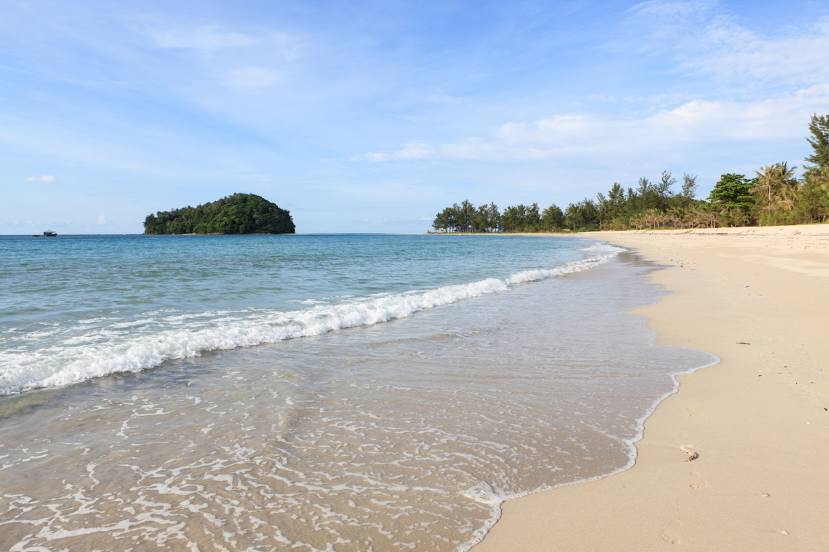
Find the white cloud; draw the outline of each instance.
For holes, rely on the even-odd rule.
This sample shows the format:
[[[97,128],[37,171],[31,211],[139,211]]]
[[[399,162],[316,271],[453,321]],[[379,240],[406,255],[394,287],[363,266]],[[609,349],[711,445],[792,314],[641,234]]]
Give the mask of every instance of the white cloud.
[[[638,4],[629,10],[622,34],[610,46],[623,54],[652,55],[669,63],[672,73],[686,75],[697,89],[704,76],[725,82],[725,87],[708,82],[706,96],[676,93],[657,98],[637,98],[638,113],[600,114],[596,112],[562,113],[533,120],[507,122],[483,134],[442,143],[425,141],[408,143],[398,148],[374,151],[360,157],[373,162],[409,161],[436,159],[489,161],[578,158],[597,154],[622,156],[637,153],[680,151],[687,145],[754,143],[763,141],[798,140],[805,136],[809,115],[829,110],[829,15],[805,27],[778,26],[774,33],[760,32],[744,26],[715,0],[654,0]]]
[[[106,223],[106,217],[103,215],[98,215],[96,218],[95,224],[100,226],[101,225],[105,225]]]
[[[27,176],[25,179],[26,182],[39,183],[52,183],[56,180],[55,176],[51,175],[38,175],[36,176]]]
[[[224,88],[239,92],[249,92],[269,88],[282,79],[285,73],[290,71],[291,64],[298,59],[304,43],[299,37],[288,33],[273,31],[244,31],[230,30],[215,24],[196,26],[153,22],[147,32],[156,48],[181,50],[188,58],[190,81],[201,79],[216,82]],[[192,90],[189,86],[184,86],[188,97]],[[168,54],[164,52],[165,59],[173,59]],[[202,85],[200,92],[206,90]]]
[[[171,49],[210,50],[248,46],[259,42],[260,38],[254,35],[224,30],[216,25],[205,25],[200,27],[186,28],[168,28],[151,30],[150,34],[157,47]]]
[[[651,55],[670,64],[666,82],[673,82],[677,73],[687,77],[692,89],[705,85],[705,95],[668,90],[664,94],[624,103],[637,111],[609,113],[600,110],[555,114],[530,120],[507,122],[484,133],[445,142],[420,141],[366,154],[359,158],[375,162],[410,161],[433,159],[489,161],[549,159],[589,159],[597,154],[617,158],[618,162],[679,155],[691,145],[722,150],[736,144],[793,143],[804,138],[810,114],[827,112],[829,103],[829,16],[802,27],[779,25],[773,34],[746,28],[715,0],[686,1],[656,0],[638,4],[630,9],[622,33],[609,46],[621,55]]]
[[[677,65],[677,70],[694,75],[711,75],[729,81],[739,81],[744,85],[757,85],[757,81],[779,85],[808,86],[829,80],[829,16],[824,16],[808,26],[787,27],[784,21],[777,25],[775,34],[766,34],[752,30],[742,25],[730,14],[713,1],[649,1],[634,6],[626,23],[627,34],[613,45],[625,51],[636,51],[671,56]]]
[[[587,156],[599,153],[606,155],[654,152],[671,148],[676,149],[688,144],[764,141],[796,139],[804,136],[811,113],[825,111],[829,103],[829,84],[799,90],[793,93],[763,100],[735,101],[695,99],[637,117],[612,117],[587,114],[563,114],[528,122],[510,122],[497,127],[487,136],[470,137],[454,142],[431,144],[421,142],[408,144],[399,149],[366,154],[363,158],[375,162],[428,159],[433,158],[487,161],[556,158]]]
[[[225,77],[224,82],[227,87],[239,91],[253,91],[271,87],[279,80],[280,76],[279,72],[265,67],[251,66],[231,70]]]
[[[768,82],[801,84],[829,79],[829,19],[825,19],[821,24],[799,36],[768,38],[745,32],[740,32],[740,28],[713,28],[708,30],[708,40],[720,47],[696,59],[690,58],[683,64],[690,69],[706,73],[711,73],[723,78],[761,79]]]
[[[296,59],[302,46],[300,38],[292,34],[283,32],[244,32],[228,30],[218,25],[210,24],[198,26],[160,26],[156,25],[146,31],[156,48],[197,51],[218,54],[221,50],[234,49],[233,56],[240,53],[235,51],[248,52],[255,50],[256,54],[266,53],[269,57],[286,61],[292,61]]]
[[[412,160],[423,159],[435,156],[435,152],[432,147],[424,143],[417,142],[413,142],[407,144],[396,150],[381,152],[370,152],[361,157],[373,162],[378,162],[400,160]]]

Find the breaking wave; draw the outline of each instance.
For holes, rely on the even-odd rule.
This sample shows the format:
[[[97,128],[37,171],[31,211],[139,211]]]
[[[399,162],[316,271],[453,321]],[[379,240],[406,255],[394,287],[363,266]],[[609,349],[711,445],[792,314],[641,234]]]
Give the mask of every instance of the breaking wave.
[[[191,358],[205,352],[268,344],[295,338],[315,336],[339,330],[368,326],[408,317],[417,312],[507,290],[516,285],[584,271],[606,262],[624,249],[605,244],[597,244],[583,249],[592,256],[556,267],[518,272],[504,279],[490,278],[465,284],[449,285],[425,291],[417,291],[364,298],[338,304],[315,305],[302,310],[286,311],[255,310],[235,313],[219,312],[174,316],[117,324],[65,340],[50,347],[32,351],[16,350],[0,352],[0,395],[10,395],[38,388],[64,386],[115,373],[136,372],[155,367],[168,360]],[[133,326],[137,330],[152,329],[146,333],[132,334]]]

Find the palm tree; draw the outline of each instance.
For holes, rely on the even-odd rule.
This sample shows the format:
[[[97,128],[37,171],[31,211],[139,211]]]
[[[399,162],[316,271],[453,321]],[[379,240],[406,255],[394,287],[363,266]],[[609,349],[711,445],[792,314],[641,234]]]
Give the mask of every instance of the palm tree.
[[[784,210],[791,210],[797,187],[797,181],[795,175],[795,166],[789,167],[786,161],[765,166],[760,170],[756,172],[756,183],[754,191],[763,196],[770,217],[774,204],[779,203]]]

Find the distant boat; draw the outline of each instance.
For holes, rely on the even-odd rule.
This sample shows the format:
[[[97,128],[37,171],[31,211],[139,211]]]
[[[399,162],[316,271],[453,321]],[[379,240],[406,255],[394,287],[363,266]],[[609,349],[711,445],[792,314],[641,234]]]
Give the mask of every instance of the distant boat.
[[[43,232],[43,237],[57,237],[58,233],[52,230],[48,230]]]

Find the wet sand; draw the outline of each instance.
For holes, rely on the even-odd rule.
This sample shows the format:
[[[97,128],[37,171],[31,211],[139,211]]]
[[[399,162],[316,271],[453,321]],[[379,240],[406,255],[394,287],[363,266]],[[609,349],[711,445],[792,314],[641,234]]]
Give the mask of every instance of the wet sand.
[[[829,225],[677,231],[595,233],[589,236],[634,249],[646,258],[667,266],[651,277],[674,292],[658,304],[637,311],[647,316],[661,343],[707,350],[721,357],[722,363],[680,378],[680,392],[666,400],[647,421],[635,467],[622,473],[506,502],[500,521],[475,550],[649,551],[677,548],[702,551],[829,550],[829,271]]]

